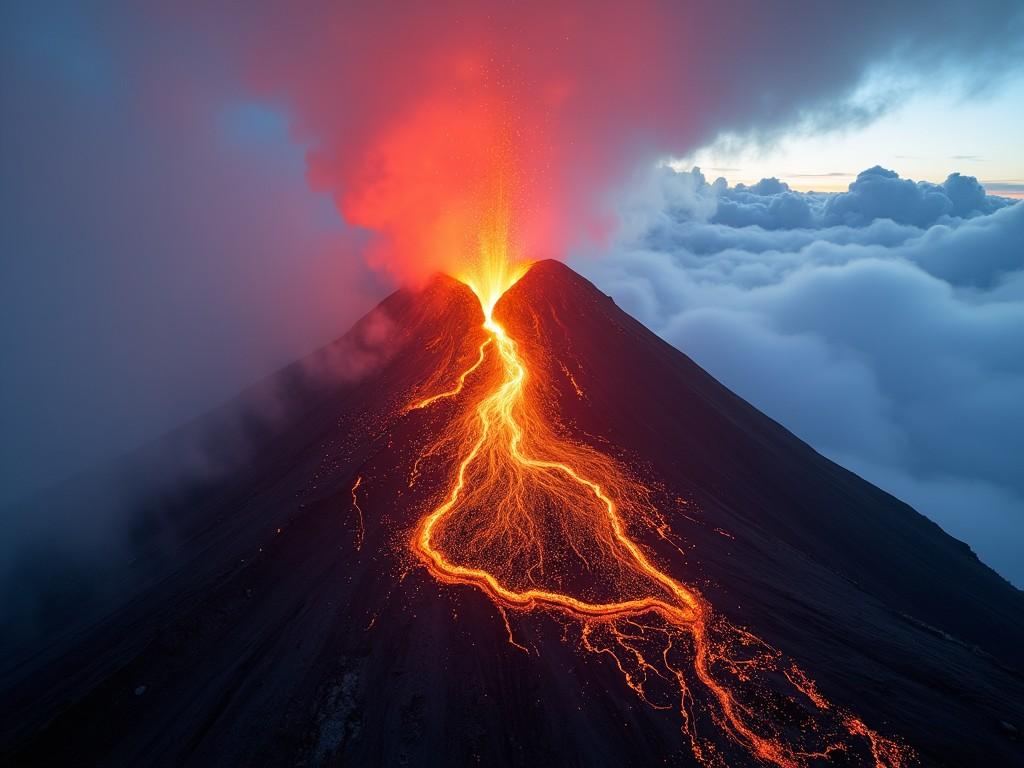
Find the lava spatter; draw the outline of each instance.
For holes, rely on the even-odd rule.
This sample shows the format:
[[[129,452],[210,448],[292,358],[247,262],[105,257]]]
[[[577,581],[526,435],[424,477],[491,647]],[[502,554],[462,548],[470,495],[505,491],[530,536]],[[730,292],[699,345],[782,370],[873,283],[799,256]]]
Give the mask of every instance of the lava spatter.
[[[729,748],[742,750],[757,762],[783,766],[806,766],[827,762],[893,767],[908,765],[915,759],[910,749],[869,729],[859,718],[828,703],[805,673],[756,636],[725,621],[698,592],[661,569],[630,534],[631,526],[647,526],[658,532],[662,516],[650,508],[647,490],[612,458],[555,433],[546,412],[545,383],[495,315],[499,300],[529,267],[507,267],[504,252],[482,258],[475,272],[462,279],[480,299],[486,335],[473,361],[450,388],[415,399],[406,411],[423,409],[454,398],[461,402],[454,422],[437,441],[454,443],[457,461],[441,501],[419,520],[410,546],[440,583],[473,585],[489,596],[508,624],[508,612],[550,611],[578,626],[581,649],[610,656],[632,690],[651,706],[677,709],[695,758],[704,765],[728,765]]]

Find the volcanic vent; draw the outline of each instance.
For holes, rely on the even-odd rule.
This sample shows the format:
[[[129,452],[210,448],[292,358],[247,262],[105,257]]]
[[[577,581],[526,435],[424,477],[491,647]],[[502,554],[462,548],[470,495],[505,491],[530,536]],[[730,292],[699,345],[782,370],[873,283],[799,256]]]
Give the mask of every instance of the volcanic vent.
[[[5,754],[18,764],[219,764],[804,765],[1009,764],[1021,756],[1005,725],[1024,719],[1024,686],[1018,673],[1024,645],[1024,598],[956,541],[903,504],[821,457],[615,307],[612,301],[562,264],[542,261],[490,294],[441,276],[420,293],[397,292],[353,331],[346,343],[366,344],[367,329],[384,318],[391,333],[367,376],[310,397],[246,468],[189,508],[216,512],[212,519],[182,512],[180,544],[138,596],[95,625],[26,659],[4,676]]]

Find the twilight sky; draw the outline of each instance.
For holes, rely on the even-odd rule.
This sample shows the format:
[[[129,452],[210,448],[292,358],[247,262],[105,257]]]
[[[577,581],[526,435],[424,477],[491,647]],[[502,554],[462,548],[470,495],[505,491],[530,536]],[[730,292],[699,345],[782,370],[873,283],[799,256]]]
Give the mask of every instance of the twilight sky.
[[[394,286],[458,261],[480,215],[478,199],[496,177],[514,176],[518,245],[528,257],[565,257],[640,318],[745,397],[832,457],[918,506],[1021,586],[1024,573],[1012,555],[1024,544],[1024,494],[1013,459],[1022,455],[1022,211],[992,197],[1024,190],[1024,143],[1017,140],[1024,101],[1024,7],[1018,2],[737,3],[641,3],[625,17],[616,3],[440,3],[401,14],[381,6],[313,2],[299,18],[288,3],[252,2],[243,18],[192,3],[5,3],[0,11],[0,211],[0,498],[8,539],[0,557],[19,546],[18,498],[151,440],[336,337]],[[789,182],[748,188],[764,176]]]
[[[699,165],[710,177],[723,176],[733,183],[754,183],[761,178],[775,176],[797,190],[844,191],[860,170],[879,163],[900,173],[903,177],[940,183],[953,170],[977,177],[991,193],[1024,198],[1024,143],[1019,136],[1024,120],[1024,75],[1018,70],[1010,70],[999,83],[975,90],[955,81],[916,87],[906,82],[898,87],[878,75],[870,78],[859,94],[860,100],[888,103],[887,109],[874,120],[823,132],[791,126],[780,134],[751,141],[749,136],[729,134],[674,161],[675,167],[686,170]]]

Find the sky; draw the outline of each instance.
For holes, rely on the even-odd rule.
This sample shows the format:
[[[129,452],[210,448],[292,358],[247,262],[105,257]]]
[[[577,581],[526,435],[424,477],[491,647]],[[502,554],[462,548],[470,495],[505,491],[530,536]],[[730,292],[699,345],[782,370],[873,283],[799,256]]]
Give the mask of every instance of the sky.
[[[721,176],[733,183],[755,183],[763,177],[778,177],[797,191],[844,191],[860,170],[879,163],[907,178],[940,183],[953,170],[977,177],[991,193],[1024,198],[1024,143],[1020,136],[1024,120],[1024,75],[1010,71],[1002,79],[975,92],[954,81],[900,89],[897,101],[874,121],[824,132],[800,131],[798,126],[762,141],[731,134],[671,162],[674,168],[686,170],[699,165],[710,178]],[[864,87],[861,98],[867,101],[883,99],[889,89],[877,75],[874,82]]]
[[[824,452],[919,506],[1021,585],[1008,554],[1024,540],[1024,496],[1007,457],[1023,455],[1019,372],[1021,239],[1010,239],[1020,216],[992,195],[1021,193],[1024,163],[1018,132],[1024,101],[1024,8],[1018,2],[712,3],[636,3],[627,15],[612,2],[435,3],[431,6],[310,2],[299,15],[289,4],[260,0],[238,15],[200,3],[4,3],[0,15],[0,354],[0,503],[5,531],[0,570],[26,536],[18,501],[41,488],[136,449],[342,334],[390,290],[464,261],[494,211],[497,189],[512,212],[514,249],[524,258],[565,258],[712,373]],[[850,305],[817,301],[818,280],[848,278]],[[814,380],[813,399],[790,378]],[[856,323],[887,316],[891,329]],[[848,194],[832,203],[810,189]],[[899,338],[914,355],[884,346]]]

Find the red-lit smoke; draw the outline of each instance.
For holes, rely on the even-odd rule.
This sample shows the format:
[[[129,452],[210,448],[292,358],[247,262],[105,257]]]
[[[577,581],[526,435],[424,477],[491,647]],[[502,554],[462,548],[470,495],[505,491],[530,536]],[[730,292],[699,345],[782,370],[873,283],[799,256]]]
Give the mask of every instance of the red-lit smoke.
[[[975,56],[981,39],[993,51],[1011,34],[964,2],[880,4],[764,3],[757,0],[690,2],[580,0],[503,2],[441,0],[434,2],[255,4],[242,19],[226,14],[213,21],[211,36],[222,32],[228,48],[241,44],[242,73],[258,94],[287,106],[296,138],[310,147],[307,172],[314,187],[331,193],[347,223],[373,230],[367,258],[402,280],[458,267],[475,254],[477,233],[498,201],[508,209],[511,247],[520,259],[560,257],[568,244],[604,235],[614,222],[605,195],[634,170],[664,155],[685,153],[727,130],[767,130],[797,117],[855,118],[856,110],[836,109],[877,61],[920,68]],[[200,13],[211,27],[209,10]]]
[[[401,279],[416,279],[439,269],[454,272],[477,256],[479,238],[497,207],[507,212],[512,258],[527,259],[557,256],[578,237],[600,237],[609,224],[602,198],[610,181],[620,179],[640,156],[654,153],[672,132],[686,132],[682,106],[686,101],[686,79],[669,86],[669,74],[679,72],[679,49],[686,46],[686,30],[651,4],[567,3],[553,9],[547,3],[447,3],[338,11],[324,16],[321,27],[303,26],[304,40],[291,39],[283,22],[276,45],[268,40],[251,62],[257,85],[290,101],[298,137],[311,143],[307,172],[315,188],[331,191],[346,222],[375,231],[368,247],[368,260]]]

